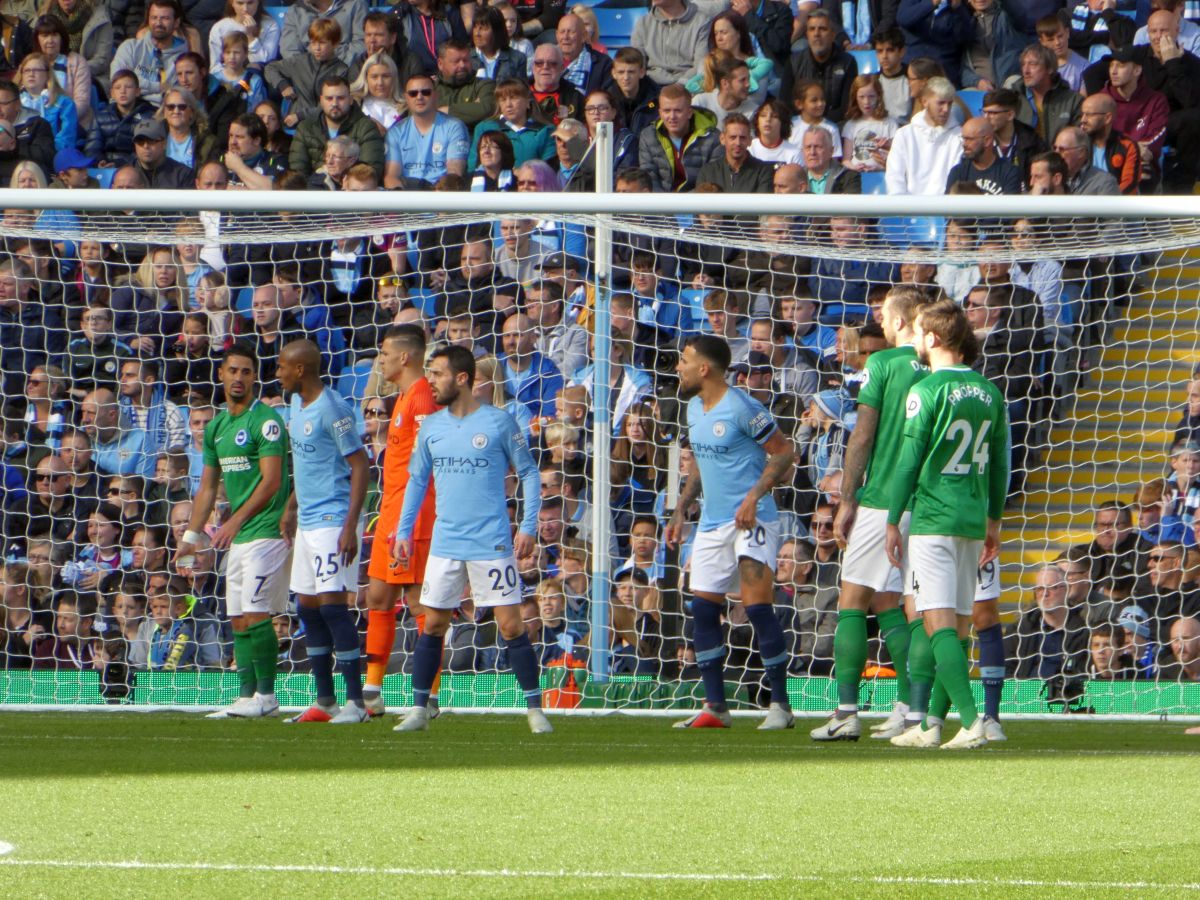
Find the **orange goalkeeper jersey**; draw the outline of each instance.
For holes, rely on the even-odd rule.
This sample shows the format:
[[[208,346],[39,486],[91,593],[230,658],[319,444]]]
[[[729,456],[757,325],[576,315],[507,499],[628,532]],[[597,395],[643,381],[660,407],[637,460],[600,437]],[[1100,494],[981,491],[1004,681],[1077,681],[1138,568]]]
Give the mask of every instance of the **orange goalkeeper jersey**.
[[[382,534],[389,536],[396,526],[403,503],[404,491],[409,479],[409,464],[421,424],[425,417],[441,408],[434,401],[431,386],[423,376],[403,394],[396,404],[388,431],[387,447],[384,455],[382,495],[379,521]],[[426,493],[413,533],[414,540],[431,540],[434,521],[435,491],[431,482]]]

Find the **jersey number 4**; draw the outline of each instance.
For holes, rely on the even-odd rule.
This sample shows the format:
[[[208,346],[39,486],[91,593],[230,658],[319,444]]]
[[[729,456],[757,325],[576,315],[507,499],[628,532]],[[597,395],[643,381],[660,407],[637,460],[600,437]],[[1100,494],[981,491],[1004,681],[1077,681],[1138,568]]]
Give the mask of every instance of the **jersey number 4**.
[[[945,435],[945,441],[959,441],[950,459],[940,472],[944,475],[969,475],[973,465],[981,476],[988,466],[990,449],[986,440],[992,421],[984,421],[976,435],[971,424],[961,418],[952,422]],[[964,461],[970,452],[970,463]]]

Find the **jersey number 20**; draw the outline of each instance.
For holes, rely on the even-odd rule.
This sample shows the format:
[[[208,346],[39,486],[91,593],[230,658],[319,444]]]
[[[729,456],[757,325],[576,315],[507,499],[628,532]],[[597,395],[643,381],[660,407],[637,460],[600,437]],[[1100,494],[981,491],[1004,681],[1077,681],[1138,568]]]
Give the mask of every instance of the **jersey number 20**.
[[[984,421],[976,435],[970,423],[962,419],[957,419],[952,422],[945,435],[947,441],[959,441],[950,459],[941,471],[943,475],[969,475],[973,464],[976,468],[978,474],[983,474],[988,466],[990,448],[985,441],[992,421]],[[971,457],[970,462],[963,462],[969,452]]]

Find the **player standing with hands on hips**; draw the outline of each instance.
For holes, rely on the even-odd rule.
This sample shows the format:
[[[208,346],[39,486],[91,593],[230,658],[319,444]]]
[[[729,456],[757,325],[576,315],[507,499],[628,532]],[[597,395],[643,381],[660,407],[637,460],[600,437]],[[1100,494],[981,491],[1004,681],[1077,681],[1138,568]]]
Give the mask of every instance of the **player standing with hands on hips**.
[[[425,731],[429,721],[428,703],[435,675],[440,670],[445,632],[469,582],[475,606],[492,608],[512,669],[527,701],[529,727],[534,734],[553,731],[541,708],[539,662],[520,615],[521,589],[515,559],[533,549],[540,506],[540,477],[519,424],[505,410],[480,404],[471,393],[475,378],[475,356],[465,348],[450,345],[432,353],[426,373],[436,402],[445,408],[424,419],[409,466],[409,478],[393,545],[395,559],[404,566],[413,552],[412,533],[431,475],[436,489],[436,518],[421,596],[426,628],[417,640],[413,665],[414,707],[394,731]],[[522,486],[523,516],[517,535],[513,536],[508,517],[505,484],[509,468],[515,469]]]
[[[289,425],[293,487],[284,521],[284,536],[290,539],[294,533],[290,589],[295,593],[316,689],[316,704],[286,722],[348,724],[369,721],[363,702],[358,631],[348,608],[348,598],[357,592],[360,520],[368,483],[368,463],[352,409],[341,396],[324,386],[320,378],[321,355],[317,346],[309,340],[296,340],[284,346],[277,363],[277,377],[283,390],[291,394]],[[333,678],[333,657],[345,682],[347,704],[339,711],[336,701]]]
[[[929,640],[939,680],[959,712],[963,728],[941,749],[973,749],[987,744],[984,718],[978,714],[971,688],[967,650],[979,568],[994,560],[999,553],[1001,520],[1009,481],[1009,431],[1003,396],[992,383],[968,367],[978,353],[978,344],[964,312],[951,300],[942,300],[921,310],[914,329],[918,358],[930,366],[931,374],[911,387],[908,395],[903,442],[892,485],[886,541],[888,559],[901,567],[906,549],[900,523],[905,510],[912,507],[907,544],[906,586],[925,627],[912,633],[913,643]],[[917,723],[891,741],[898,746],[935,746],[918,741],[923,726]]]
[[[728,728],[733,723],[725,699],[724,677],[725,643],[721,623],[727,593],[740,589],[740,599],[753,629],[770,687],[770,706],[759,730],[780,730],[795,727],[786,688],[788,657],[784,631],[773,609],[774,573],[779,544],[778,513],[771,492],[788,475],[794,464],[794,449],[762,405],[724,380],[732,358],[729,345],[719,337],[700,334],[687,340],[677,365],[680,398],[687,399],[688,439],[697,465],[686,482],[664,536],[672,547],[682,539],[685,510],[703,493],[702,513],[691,556],[693,645],[706,699],[702,711],[674,726],[681,728]]]
[[[195,551],[208,543],[203,529],[213,510],[219,484],[222,480],[232,513],[212,537],[212,548],[226,551],[226,609],[233,626],[234,660],[240,684],[240,697],[230,708],[209,715],[215,718],[253,718],[273,715],[279,710],[274,690],[279,650],[271,617],[283,611],[287,601],[290,548],[280,528],[290,492],[284,423],[278,413],[255,396],[258,361],[254,348],[238,342],[223,352],[219,375],[226,398],[225,406],[205,429],[203,440],[203,470],[200,487],[193,500],[193,515],[174,559],[179,573],[189,575]]]

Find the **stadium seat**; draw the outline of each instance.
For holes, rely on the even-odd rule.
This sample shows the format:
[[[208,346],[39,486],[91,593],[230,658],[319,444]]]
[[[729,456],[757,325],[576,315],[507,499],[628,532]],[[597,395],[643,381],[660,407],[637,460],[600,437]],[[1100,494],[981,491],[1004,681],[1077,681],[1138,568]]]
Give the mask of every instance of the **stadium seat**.
[[[239,290],[233,298],[232,306],[235,312],[247,318],[250,318],[253,295],[253,288],[246,287]]]
[[[628,46],[635,22],[648,11],[644,6],[637,8],[625,8],[606,6],[595,6],[592,11],[596,14],[599,25],[601,42],[610,46]]]
[[[88,174],[99,182],[100,188],[105,189],[110,188],[116,172],[116,167],[97,167],[88,169]]]
[[[985,92],[980,90],[972,89],[963,89],[958,92],[959,97],[971,112],[972,115],[977,117],[982,115]]]
[[[365,395],[367,382],[374,365],[374,359],[369,359],[356,362],[338,377],[335,389],[343,397],[356,403],[360,402]]]
[[[861,173],[861,193],[865,195],[881,195],[886,194],[886,180],[884,171],[867,171]]]
[[[850,50],[850,55],[857,61],[858,71],[859,75],[873,74],[879,72],[878,60],[873,50]]]
[[[899,246],[935,247],[941,244],[945,225],[944,219],[937,217],[886,217],[879,220],[880,237],[887,243]]]
[[[685,289],[680,291],[679,298],[682,309],[682,315],[681,319],[685,320],[690,317],[692,329],[705,332],[711,331],[706,314],[703,307],[703,302],[709,291],[702,289]]]
[[[264,12],[274,18],[282,30],[284,18],[288,10],[288,6],[267,6],[263,8]]]
[[[436,306],[439,295],[437,291],[425,288],[413,288],[409,290],[408,298],[412,304],[421,310],[422,314],[428,318],[434,317],[437,313]]]

